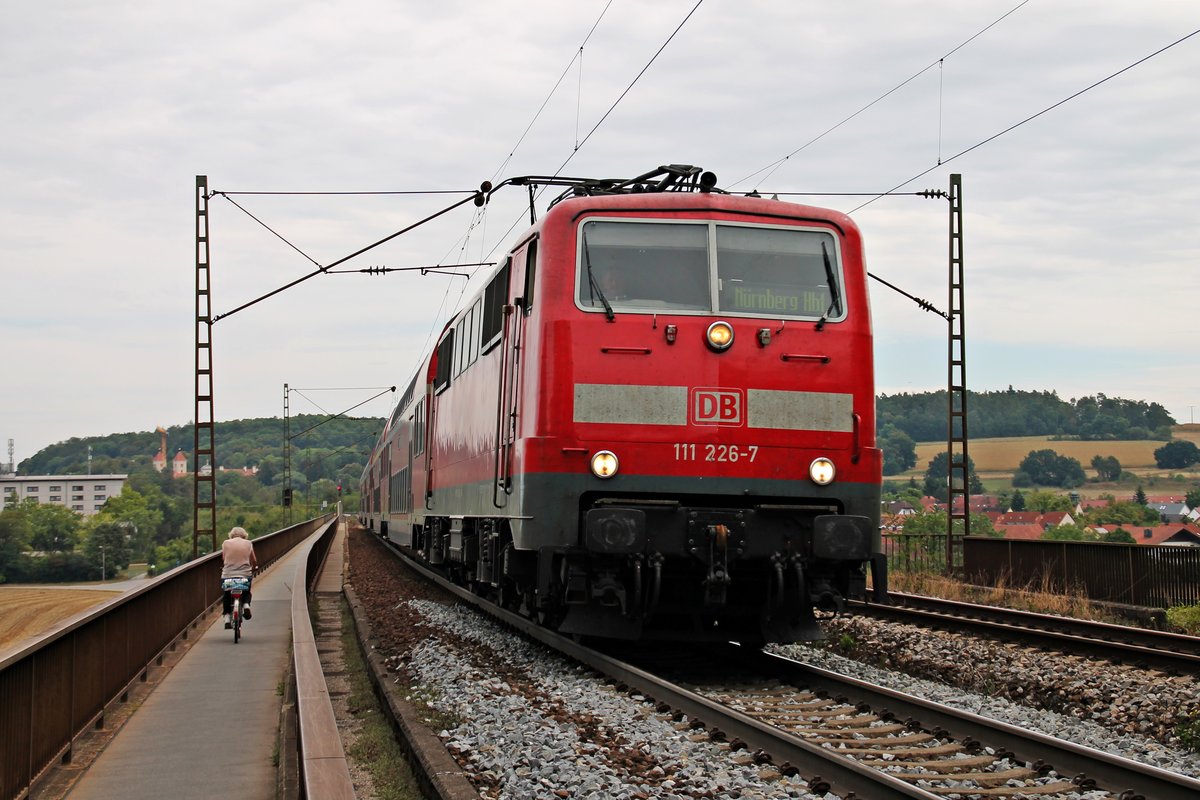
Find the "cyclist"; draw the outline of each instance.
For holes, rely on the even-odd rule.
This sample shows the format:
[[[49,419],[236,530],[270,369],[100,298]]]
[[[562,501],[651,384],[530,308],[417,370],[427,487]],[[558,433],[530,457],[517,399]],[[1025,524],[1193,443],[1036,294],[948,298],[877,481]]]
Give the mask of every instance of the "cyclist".
[[[223,565],[221,578],[244,577],[249,581],[258,565],[253,545],[243,527],[233,527],[222,545],[222,553]],[[229,591],[223,593],[223,608],[225,627],[232,628],[232,597]],[[248,588],[242,595],[242,618],[248,621],[251,617],[251,594]]]

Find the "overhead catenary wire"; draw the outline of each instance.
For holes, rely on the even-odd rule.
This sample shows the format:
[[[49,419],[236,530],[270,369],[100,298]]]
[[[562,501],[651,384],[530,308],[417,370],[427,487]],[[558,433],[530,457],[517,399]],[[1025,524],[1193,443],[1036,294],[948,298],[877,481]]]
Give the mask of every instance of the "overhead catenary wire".
[[[302,397],[324,414],[330,413],[310,398],[303,392],[332,391],[344,392],[355,391],[376,391],[383,390],[376,397],[380,396],[390,390],[392,387],[380,386],[374,386],[372,387],[308,387],[304,388],[288,387],[287,392],[297,394]]]
[[[288,441],[293,440],[336,418],[343,416],[349,412],[366,404],[390,392],[395,392],[397,387],[392,386],[386,388],[369,398],[336,414],[329,415],[321,421],[300,432],[293,434],[288,437]]]
[[[561,172],[590,138],[596,132],[625,97],[640,80],[700,7],[705,0],[697,0],[696,3],[624,90],[617,98],[582,140],[578,142],[571,153],[555,172],[554,176],[558,176]]]
[[[337,266],[441,216],[458,207],[472,200],[478,201],[482,195],[482,190],[471,192],[469,196],[455,203],[354,252],[325,266],[318,265],[316,270],[292,281],[256,299],[243,304],[224,314],[217,315],[212,318],[212,323],[229,316],[250,306],[256,304],[311,278],[329,271],[332,267]]]
[[[497,181],[500,175],[513,157],[570,71],[576,60],[582,60],[584,49],[606,14],[613,0],[609,0],[584,38],[578,49],[561,73],[558,79],[514,145],[505,159],[493,174],[491,179],[493,183]],[[578,137],[578,109],[577,112],[577,121],[576,140]]]
[[[682,20],[660,46],[625,89],[621,93],[583,139],[577,142],[570,153],[550,177],[557,177],[601,126],[644,75],[702,4],[704,0],[698,0]],[[484,258],[490,257],[508,238],[525,217],[522,213],[497,240]],[[536,192],[531,202],[541,197],[547,187],[543,186]]]
[[[857,117],[913,81],[935,66],[939,66],[947,59],[1027,4],[1030,0],[1023,0],[1017,5],[934,61],[843,119],[781,158],[730,184],[731,188],[745,182],[766,171],[758,185],[769,178],[785,163],[793,157]]]
[[[852,213],[895,191],[945,165],[1009,133],[1138,66],[1184,42],[1200,33],[1200,29],[1197,29],[1097,81],[988,137],[935,164],[858,206],[847,213]]]

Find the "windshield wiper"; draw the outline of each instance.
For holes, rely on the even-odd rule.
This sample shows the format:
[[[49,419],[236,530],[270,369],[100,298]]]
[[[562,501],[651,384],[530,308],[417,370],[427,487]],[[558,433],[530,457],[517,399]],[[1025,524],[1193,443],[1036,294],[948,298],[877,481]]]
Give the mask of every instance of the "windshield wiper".
[[[825,242],[822,238],[821,245],[823,261],[831,296],[831,303],[816,324],[815,331],[823,330],[824,325],[831,313],[841,314],[840,297],[837,286],[833,266]]]
[[[614,313],[612,307],[605,296],[594,276],[590,256],[590,251],[586,234],[584,232],[583,244],[583,248],[585,259],[585,264],[588,276],[591,291],[601,300],[606,314],[607,320],[610,322],[614,321]]]

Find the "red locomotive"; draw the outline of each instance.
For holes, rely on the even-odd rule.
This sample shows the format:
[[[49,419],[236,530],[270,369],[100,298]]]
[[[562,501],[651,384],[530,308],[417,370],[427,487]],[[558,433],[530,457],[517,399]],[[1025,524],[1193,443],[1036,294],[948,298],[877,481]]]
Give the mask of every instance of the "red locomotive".
[[[876,446],[872,334],[860,232],[841,212],[720,191],[711,173],[673,165],[628,181],[520,178],[509,183],[566,185],[571,188],[514,245],[487,283],[446,326],[381,433],[362,480],[363,523],[463,582],[566,633],[630,639],[659,638],[761,642],[820,638],[813,608],[841,609],[844,597],[865,597],[867,568],[880,601],[887,586],[879,533],[881,455]]]

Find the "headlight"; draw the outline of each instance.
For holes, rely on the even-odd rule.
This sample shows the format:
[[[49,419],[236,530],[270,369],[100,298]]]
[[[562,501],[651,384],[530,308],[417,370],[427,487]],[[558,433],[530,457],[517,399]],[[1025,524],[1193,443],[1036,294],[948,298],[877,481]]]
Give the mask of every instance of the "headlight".
[[[619,462],[617,456],[611,451],[606,450],[595,453],[590,460],[590,466],[593,473],[596,477],[604,479],[610,478],[617,473],[619,466]]]
[[[709,347],[715,351],[720,352],[729,348],[733,341],[734,333],[731,325],[724,321],[715,321],[707,328],[706,335],[706,341]]]
[[[830,459],[823,457],[819,457],[810,464],[809,471],[810,477],[814,483],[822,486],[830,484],[834,479],[836,470],[833,463]]]

